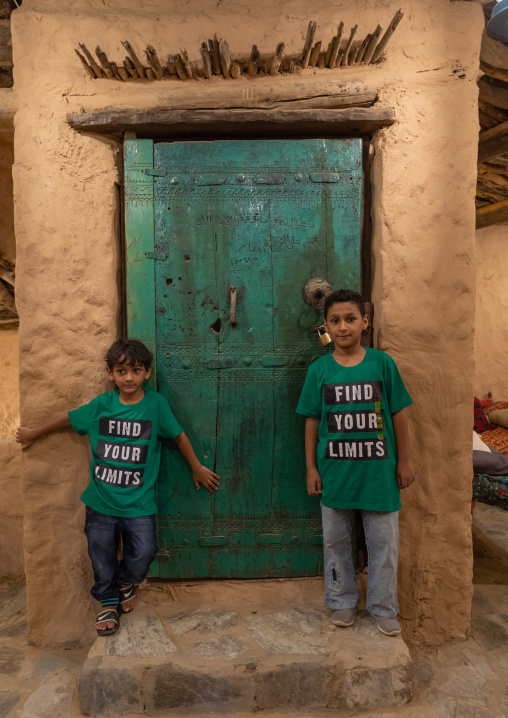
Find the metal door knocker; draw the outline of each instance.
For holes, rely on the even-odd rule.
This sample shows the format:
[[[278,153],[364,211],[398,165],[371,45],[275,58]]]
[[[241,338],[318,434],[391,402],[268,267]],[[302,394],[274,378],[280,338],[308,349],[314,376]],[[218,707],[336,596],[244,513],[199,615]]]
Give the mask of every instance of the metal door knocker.
[[[333,291],[327,280],[321,277],[314,277],[307,281],[302,290],[302,295],[305,302],[314,308],[321,311],[324,307],[325,299]]]

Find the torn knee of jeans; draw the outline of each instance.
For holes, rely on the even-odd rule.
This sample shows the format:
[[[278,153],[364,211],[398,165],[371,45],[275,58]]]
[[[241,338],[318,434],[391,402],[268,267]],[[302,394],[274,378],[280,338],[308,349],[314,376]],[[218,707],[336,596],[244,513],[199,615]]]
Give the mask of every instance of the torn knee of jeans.
[[[335,564],[331,566],[331,572],[332,580],[334,583],[338,583],[338,577],[336,568]]]

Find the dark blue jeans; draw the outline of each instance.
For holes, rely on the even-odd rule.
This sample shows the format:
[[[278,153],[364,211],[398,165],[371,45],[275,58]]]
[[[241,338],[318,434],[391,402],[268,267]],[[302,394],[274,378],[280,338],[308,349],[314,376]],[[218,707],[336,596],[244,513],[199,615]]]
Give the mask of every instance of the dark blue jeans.
[[[145,579],[148,569],[158,550],[156,539],[155,515],[131,518],[108,516],[86,506],[85,532],[88,542],[88,553],[92,563],[95,583],[89,593],[104,606],[118,605],[119,601],[119,584],[128,585],[132,583],[139,584]],[[123,558],[118,561],[119,536],[123,536]]]

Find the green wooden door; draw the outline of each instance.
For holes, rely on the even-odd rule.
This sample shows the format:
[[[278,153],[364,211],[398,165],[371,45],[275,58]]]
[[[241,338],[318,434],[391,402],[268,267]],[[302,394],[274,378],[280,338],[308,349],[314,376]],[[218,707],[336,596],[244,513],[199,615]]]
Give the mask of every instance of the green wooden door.
[[[319,501],[307,495],[303,439],[304,419],[294,413],[308,365],[323,352],[311,325],[322,322],[322,314],[304,302],[301,290],[311,277],[325,277],[332,286],[360,289],[361,183],[362,140],[236,141],[161,143],[126,141],[126,216],[127,222],[129,335],[143,338],[156,347],[158,389],[167,397],[202,462],[221,475],[220,489],[212,494],[194,488],[188,467],[174,444],[164,447],[159,485],[159,555],[152,574],[170,578],[305,576],[320,573],[322,546]]]

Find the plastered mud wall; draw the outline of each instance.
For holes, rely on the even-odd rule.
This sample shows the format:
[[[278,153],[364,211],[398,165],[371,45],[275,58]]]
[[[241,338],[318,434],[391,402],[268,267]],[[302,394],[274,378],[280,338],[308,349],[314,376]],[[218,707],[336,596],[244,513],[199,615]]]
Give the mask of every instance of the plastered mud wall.
[[[508,225],[495,225],[478,230],[476,234],[477,289],[476,294],[475,366],[475,380],[474,384],[475,396],[484,399],[489,391],[493,394],[495,400],[508,400],[508,375],[506,362],[507,352],[508,318],[508,248]]]
[[[374,281],[377,342],[395,357],[416,403],[410,414],[418,483],[403,495],[400,590],[405,637],[430,644],[464,636],[469,624],[472,566],[470,525],[471,447],[473,372],[473,326],[463,318],[474,313],[474,194],[478,129],[476,76],[483,18],[479,3],[414,0],[403,4],[405,16],[390,45],[387,61],[377,68],[330,71],[328,82],[360,80],[380,94],[380,103],[395,108],[398,124],[377,134],[372,168]],[[227,37],[232,53],[246,53],[255,42],[262,52],[272,51],[284,39],[288,54],[301,50],[309,18],[317,21],[320,37],[331,37],[340,19],[366,33],[379,21],[386,26],[400,4],[389,1],[340,2],[292,0],[249,2],[245,0],[202,0],[177,6],[159,0],[79,1],[65,7],[53,0],[26,1],[13,15],[15,86],[18,93],[14,174],[18,252],[22,422],[31,425],[89,400],[104,388],[101,361],[106,346],[116,337],[119,306],[117,286],[118,262],[114,183],[120,180],[120,147],[114,141],[76,133],[65,123],[66,113],[110,107],[184,107],[196,102],[205,85],[208,103],[212,94],[210,83],[118,83],[88,78],[72,52],[79,41],[101,46],[113,60],[124,56],[120,40],[127,39],[139,50],[152,43],[160,54],[183,46],[197,54],[199,43],[215,33]],[[67,432],[43,440],[24,455],[24,490],[30,497],[25,514],[25,553],[28,582],[29,639],[39,644],[76,643],[92,640],[93,605],[87,595],[91,580],[82,529],[84,512],[78,497],[89,475],[87,440]],[[220,98],[223,81],[216,81],[213,92]]]

